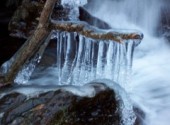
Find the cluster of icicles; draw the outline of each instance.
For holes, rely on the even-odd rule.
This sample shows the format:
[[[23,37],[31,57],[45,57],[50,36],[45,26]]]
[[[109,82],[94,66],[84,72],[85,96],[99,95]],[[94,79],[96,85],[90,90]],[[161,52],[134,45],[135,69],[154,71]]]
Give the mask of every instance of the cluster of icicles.
[[[57,46],[56,53],[57,59],[56,64],[52,67],[57,70],[56,71],[55,76],[56,76],[56,80],[55,81],[57,85],[71,85],[82,85],[93,80],[98,79],[109,79],[118,83],[123,87],[125,87],[126,83],[129,82],[132,63],[132,59],[134,47],[138,44],[139,41],[129,40],[124,40],[121,44],[114,41],[98,40],[91,39],[83,36],[76,33],[61,32],[57,31],[53,36],[56,38]],[[18,77],[16,78],[16,82],[20,83],[25,81],[24,79],[28,80],[30,76],[30,75],[26,77],[22,75],[30,74],[32,74],[27,72],[29,71],[34,71],[31,69],[36,67],[29,63],[30,67],[26,66],[28,70],[23,69],[23,71],[19,73]]]
[[[56,66],[58,70],[57,75],[58,73],[58,83],[63,84],[73,84],[77,85],[89,82],[96,79],[104,79],[102,78],[109,79],[115,81],[123,86],[125,85],[128,80],[132,64],[132,59],[134,47],[136,44],[134,40],[128,40],[121,44],[114,41],[99,40],[95,40],[88,38],[85,37],[76,33],[58,32],[56,32],[57,42],[57,61]]]

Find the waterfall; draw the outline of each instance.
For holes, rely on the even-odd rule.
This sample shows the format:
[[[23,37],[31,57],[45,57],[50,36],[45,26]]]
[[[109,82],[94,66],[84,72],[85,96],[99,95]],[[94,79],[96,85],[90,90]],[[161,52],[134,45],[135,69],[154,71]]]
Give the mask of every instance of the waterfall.
[[[133,68],[132,79],[130,87],[132,88],[131,90],[127,89],[128,93],[131,93],[131,98],[134,102],[136,104],[146,113],[146,118],[143,122],[147,125],[169,125],[169,121],[170,117],[169,113],[170,111],[170,76],[169,78],[170,68],[169,66],[170,62],[170,54],[169,56],[170,50],[169,41],[162,36],[161,37],[156,34],[159,32],[161,32],[160,25],[162,25],[161,19],[162,17],[162,12],[165,8],[169,7],[169,0],[104,0],[106,1],[100,0],[94,0],[86,7],[92,14],[101,19],[105,21],[113,27],[121,29],[127,28],[134,29],[138,29],[144,33],[144,38],[141,43],[135,50],[133,63]],[[164,17],[168,19],[168,14]]]
[[[131,78],[132,59],[134,48],[140,42],[133,40],[124,40],[122,44],[120,44],[114,41],[96,40],[88,38],[76,33],[72,33],[57,31],[55,33],[57,47],[56,52],[57,61],[53,67],[50,67],[43,72],[45,77],[40,81],[38,80],[41,84],[69,85],[71,84],[80,86],[90,81],[97,79],[109,79],[118,83],[129,93],[132,100],[137,105],[145,112],[146,118],[144,122],[147,125],[169,125],[170,114],[169,116],[170,108],[170,79],[169,75],[170,71],[169,65],[170,63],[169,58],[170,48],[168,42],[163,38],[157,38],[156,33],[160,20],[161,10],[164,5],[165,0],[100,0],[88,0],[93,3],[86,8],[95,16],[102,19],[115,28],[124,29],[138,29],[144,33],[145,37],[142,43],[137,49],[136,47],[133,69],[133,73]],[[26,65],[17,78],[19,79],[18,83],[29,84],[37,83],[36,79],[28,82],[27,81],[30,77],[30,71],[35,68],[35,64],[39,58],[35,57],[27,67]],[[132,119],[127,116],[130,116],[129,111],[132,111],[132,106],[128,104],[131,101],[127,100],[122,103],[125,108],[130,107],[129,110],[125,110],[122,114],[127,120]],[[73,18],[68,18],[71,20],[76,20],[78,15],[71,15],[74,13],[70,13],[71,17],[74,16]],[[132,91],[128,87],[129,83],[131,83]],[[73,8],[73,12],[77,10],[77,8]],[[128,125],[125,120],[123,124]],[[64,0],[67,5],[68,0]],[[3,66],[8,67],[8,63]],[[128,82],[133,78],[132,82]]]
[[[37,63],[40,61],[41,57],[40,55],[37,55],[30,60],[28,62],[18,74],[15,81],[16,83],[25,84],[33,84],[31,83],[37,84],[42,83],[40,84],[51,85],[69,85],[82,86],[87,83],[93,81],[97,79],[100,83],[104,79],[110,80],[111,82],[106,81],[102,82],[105,83],[112,88],[115,88],[116,93],[116,98],[122,100],[121,105],[118,110],[122,113],[121,125],[132,125],[136,119],[131,101],[128,97],[128,95],[124,92],[122,88],[127,89],[131,79],[131,75],[132,61],[134,49],[140,42],[140,40],[131,39],[127,40],[123,40],[121,44],[115,41],[98,39],[93,39],[89,38],[77,33],[73,32],[55,31],[53,35],[56,40],[56,57],[57,59],[55,65],[46,69],[44,72],[44,76],[40,75],[43,79],[38,81],[32,80],[28,81],[32,73],[35,68]],[[77,14],[76,12],[78,7],[76,4],[76,7],[68,4],[68,5],[72,7],[69,15],[69,20],[77,20]],[[64,2],[64,7],[68,7],[67,4],[69,0],[65,0],[66,4]],[[112,84],[114,80],[117,84]],[[118,87],[117,83],[120,85]],[[119,95],[120,93],[120,97],[117,97]],[[75,15],[72,14],[75,13]]]

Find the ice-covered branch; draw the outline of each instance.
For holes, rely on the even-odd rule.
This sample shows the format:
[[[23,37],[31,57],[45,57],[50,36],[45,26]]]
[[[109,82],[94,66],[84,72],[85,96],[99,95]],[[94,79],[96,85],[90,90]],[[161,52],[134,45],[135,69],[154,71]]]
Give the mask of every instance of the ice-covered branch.
[[[77,22],[71,21],[55,21],[51,20],[51,14],[53,11],[56,2],[60,1],[58,0],[47,0],[41,13],[41,15],[39,19],[39,22],[33,33],[27,40],[24,44],[13,57],[9,60],[10,64],[7,68],[7,72],[6,72],[2,74],[4,76],[0,76],[0,87],[2,82],[4,84],[9,84],[13,82],[17,74],[21,70],[25,63],[33,57],[37,52],[41,48],[41,52],[43,52],[45,48],[46,47],[41,47],[44,43],[44,41],[48,41],[50,36],[51,30],[65,31],[70,32],[75,32],[79,33],[79,34],[89,38],[101,40],[108,40],[115,41],[120,43],[125,40],[131,39],[135,39],[140,40],[143,38],[143,34],[141,33],[130,31],[109,30],[105,30],[99,29],[88,24],[88,23],[81,21],[75,21]]]
[[[93,39],[108,40],[112,40],[118,42],[122,42],[124,40],[133,39],[137,39],[141,40],[143,38],[143,34],[141,33],[130,31],[107,30],[99,29],[90,25],[85,22],[81,21],[56,21],[52,20],[51,22],[50,29],[65,31],[70,32],[75,32],[80,33],[80,34]]]

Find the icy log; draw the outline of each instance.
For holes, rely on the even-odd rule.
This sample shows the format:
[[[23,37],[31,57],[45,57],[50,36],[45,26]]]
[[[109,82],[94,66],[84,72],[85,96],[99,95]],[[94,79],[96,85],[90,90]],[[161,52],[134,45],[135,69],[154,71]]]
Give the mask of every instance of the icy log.
[[[110,40],[118,42],[122,42],[123,40],[134,39],[142,40],[144,34],[136,32],[126,31],[107,30],[99,29],[90,25],[85,22],[81,21],[56,21],[52,20],[50,25],[50,29],[58,30],[62,31],[75,32],[80,33],[80,34],[93,39],[108,40]]]

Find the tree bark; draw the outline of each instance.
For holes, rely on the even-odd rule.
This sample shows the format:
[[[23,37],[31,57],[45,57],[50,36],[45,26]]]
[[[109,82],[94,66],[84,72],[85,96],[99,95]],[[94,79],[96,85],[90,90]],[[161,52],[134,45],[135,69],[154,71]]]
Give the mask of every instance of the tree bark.
[[[50,25],[50,29],[52,30],[56,30],[72,32],[76,32],[87,37],[94,39],[106,40],[110,40],[121,43],[124,41],[122,40],[135,39],[142,40],[143,36],[143,34],[141,33],[129,31],[126,31],[126,33],[120,30],[121,31],[111,30],[102,30],[95,27],[91,26],[85,22],[81,21],[56,21],[52,20]]]

